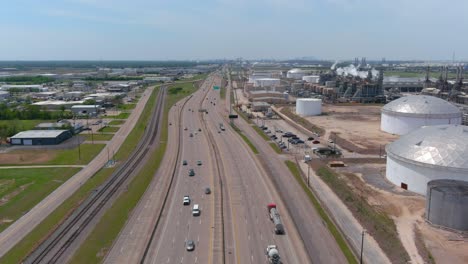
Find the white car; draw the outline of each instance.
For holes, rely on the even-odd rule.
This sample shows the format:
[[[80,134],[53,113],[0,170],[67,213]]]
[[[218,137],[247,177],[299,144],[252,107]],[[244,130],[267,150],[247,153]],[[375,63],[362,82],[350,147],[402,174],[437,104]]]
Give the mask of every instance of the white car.
[[[190,197],[188,196],[184,196],[183,201],[183,205],[190,205]]]

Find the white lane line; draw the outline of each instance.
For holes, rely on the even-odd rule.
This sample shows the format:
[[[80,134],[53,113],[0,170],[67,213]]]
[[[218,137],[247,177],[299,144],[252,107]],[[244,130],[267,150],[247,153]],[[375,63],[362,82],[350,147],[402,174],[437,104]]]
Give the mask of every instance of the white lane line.
[[[168,257],[167,262],[168,264],[170,261],[170,257]]]
[[[200,238],[198,234],[197,241],[198,242],[199,242],[199,238]]]
[[[195,258],[195,263],[197,263],[198,257]]]
[[[199,224],[201,225],[202,224],[202,220],[200,218]]]
[[[251,263],[253,263],[253,255],[251,255]]]
[[[184,259],[182,256],[180,263],[183,263],[183,259]]]

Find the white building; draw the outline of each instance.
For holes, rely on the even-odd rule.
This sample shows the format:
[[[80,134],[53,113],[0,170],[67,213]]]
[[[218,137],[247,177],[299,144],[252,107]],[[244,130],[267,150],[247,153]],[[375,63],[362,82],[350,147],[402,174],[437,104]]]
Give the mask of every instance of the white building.
[[[316,84],[319,83],[320,76],[316,75],[306,75],[308,76],[304,76],[303,75],[302,80],[308,83],[312,83]]]
[[[71,107],[71,111],[76,114],[81,115],[87,115],[94,116],[98,114],[99,112],[103,111],[103,108],[99,105],[74,105]]]
[[[303,79],[301,78],[307,75],[310,74],[309,72],[304,70],[295,68],[296,69],[292,69],[287,72],[287,78],[301,80]]]
[[[322,101],[321,99],[309,98],[302,98],[296,100],[296,114],[303,116],[313,116],[320,115],[322,111]]]
[[[423,95],[413,95],[409,96],[403,97],[386,104],[382,109],[381,122],[381,130],[393,134],[403,135],[420,127],[425,126],[448,124],[452,124],[456,125],[461,124],[462,118],[462,113],[457,107],[447,101],[436,97]]]
[[[272,87],[279,86],[280,84],[280,79],[274,78],[260,78],[254,80],[254,87]]]
[[[468,127],[459,125],[439,125],[422,127],[403,136],[386,147],[387,155],[387,164],[386,175],[387,179],[396,185],[422,195],[426,195],[427,183],[432,180],[441,179],[451,179],[455,180],[468,181]]]

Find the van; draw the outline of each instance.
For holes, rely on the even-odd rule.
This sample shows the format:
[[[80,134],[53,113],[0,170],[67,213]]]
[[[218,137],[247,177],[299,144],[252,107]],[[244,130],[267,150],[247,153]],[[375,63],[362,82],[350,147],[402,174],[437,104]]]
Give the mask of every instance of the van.
[[[200,209],[198,204],[194,204],[192,211],[192,215],[195,216],[199,216],[200,214]]]

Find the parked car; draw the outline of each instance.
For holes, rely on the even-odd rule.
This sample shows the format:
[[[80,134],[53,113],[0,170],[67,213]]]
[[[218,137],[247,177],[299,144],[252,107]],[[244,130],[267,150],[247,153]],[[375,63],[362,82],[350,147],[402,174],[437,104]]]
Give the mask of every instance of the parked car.
[[[202,161],[200,160],[198,160],[197,163],[198,166],[201,166],[202,165]]]
[[[309,141],[313,141],[314,139],[314,137],[308,137],[307,141],[308,140]]]
[[[316,140],[311,143],[315,144],[320,144],[320,141]]]
[[[184,166],[188,164],[187,160],[183,160],[183,164]]]

